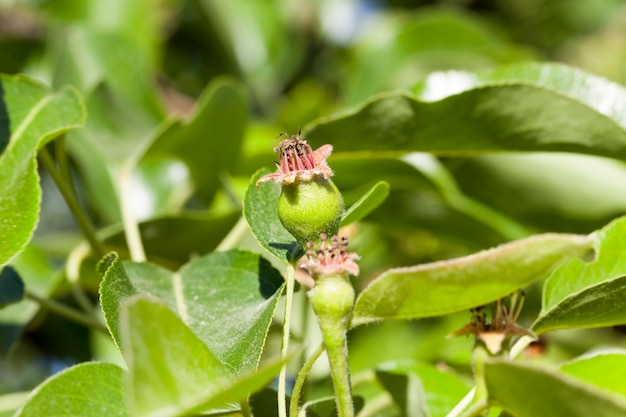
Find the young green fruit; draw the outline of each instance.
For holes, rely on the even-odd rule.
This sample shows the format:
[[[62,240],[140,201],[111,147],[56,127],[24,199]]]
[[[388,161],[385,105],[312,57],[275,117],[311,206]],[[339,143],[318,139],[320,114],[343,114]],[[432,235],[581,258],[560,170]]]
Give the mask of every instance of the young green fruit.
[[[279,218],[285,229],[293,235],[301,246],[305,247],[308,242],[319,242],[319,235],[324,234],[331,236],[336,235],[344,208],[343,199],[339,191],[330,178],[333,173],[326,161],[332,150],[332,146],[327,144],[314,151],[305,140],[301,140],[299,134],[286,138],[274,149],[280,161],[276,163],[278,168],[277,172],[263,176],[258,180],[257,185],[266,181],[275,181],[283,187],[278,203],[278,212]]]
[[[301,246],[305,247],[308,241],[318,242],[321,234],[332,236],[337,234],[341,217],[344,210],[343,198],[336,186],[331,180],[318,177],[310,181],[305,181],[283,186],[278,202],[278,216],[285,229],[292,235]]]

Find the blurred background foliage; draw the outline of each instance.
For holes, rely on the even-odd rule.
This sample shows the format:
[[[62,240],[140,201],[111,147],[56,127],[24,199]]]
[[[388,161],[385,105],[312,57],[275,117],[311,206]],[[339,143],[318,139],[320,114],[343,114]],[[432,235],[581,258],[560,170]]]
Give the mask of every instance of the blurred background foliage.
[[[192,256],[212,251],[236,223],[249,177],[261,166],[270,166],[278,132],[294,133],[314,120],[349,108],[380,92],[396,89],[411,91],[430,73],[443,70],[482,71],[521,61],[560,61],[626,84],[626,2],[615,0],[227,0],[0,0],[0,73],[25,73],[56,88],[69,83],[78,88],[87,105],[87,127],[67,134],[54,151],[67,150],[81,200],[97,224],[110,249],[126,251],[121,224],[120,179],[130,174],[131,210],[140,221],[149,259],[174,268]],[[564,154],[509,154],[437,159],[426,155],[392,156],[340,152],[329,159],[348,204],[381,178],[392,186],[388,200],[362,222],[348,229],[362,258],[362,285],[384,268],[430,261],[465,254],[536,232],[551,231],[590,233],[626,211],[623,187],[626,171],[623,163],[596,157]],[[111,358],[108,343],[49,314],[21,311],[18,327],[3,326],[3,355],[22,332],[27,338],[13,349],[12,360],[0,365],[0,393],[30,389],[46,374],[73,362],[95,357]],[[407,358],[468,368],[470,339],[444,339],[468,318],[465,314],[411,323],[390,323],[353,332],[351,349],[354,371],[370,368],[386,360]],[[49,178],[42,172],[44,199],[35,239],[16,263],[32,269],[33,280],[48,278],[41,291],[69,301],[70,287],[63,278],[77,279],[95,294],[98,282],[90,259],[70,264],[82,238]],[[620,332],[593,330],[593,338],[580,338],[574,333],[556,334],[548,352],[562,359],[580,353],[599,341],[615,341]],[[526,312],[532,318],[539,309],[540,291],[530,288]],[[391,338],[396,342],[382,346],[376,341]],[[243,246],[256,247],[249,236]]]

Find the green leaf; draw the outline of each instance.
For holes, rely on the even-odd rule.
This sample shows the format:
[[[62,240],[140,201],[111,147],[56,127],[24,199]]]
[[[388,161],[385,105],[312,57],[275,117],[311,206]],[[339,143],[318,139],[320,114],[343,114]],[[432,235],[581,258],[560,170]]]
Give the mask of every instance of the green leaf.
[[[46,298],[52,295],[62,279],[62,274],[57,273],[51,265],[46,253],[31,243],[19,254],[12,260],[11,265],[18,273],[28,291],[42,298]],[[25,298],[20,302],[6,307],[0,311],[0,357],[7,355],[16,341],[20,338],[25,328],[41,309],[40,303]]]
[[[261,169],[254,174],[246,192],[244,200],[244,215],[255,238],[267,251],[286,264],[294,262],[303,255],[302,249],[291,235],[283,226],[278,217],[278,199],[281,193],[281,187],[273,181],[262,182],[258,188],[255,183],[262,176],[271,172],[266,169]]]
[[[371,322],[394,319],[413,319],[452,313],[485,304],[507,295],[541,278],[552,270],[555,266],[571,257],[583,254],[591,248],[591,239],[585,236],[562,234],[543,234],[502,245],[498,247],[460,258],[415,266],[388,270],[369,284],[357,298],[352,320],[352,327]]]
[[[593,384],[606,390],[626,396],[626,380],[622,377],[626,372],[626,353],[621,352],[599,352],[591,356],[582,357],[566,363],[561,366],[560,370],[565,373]]]
[[[542,308],[539,316],[532,327],[534,332],[541,333],[551,330],[567,328],[608,326],[626,323],[626,312],[624,301],[626,294],[626,262],[622,255],[626,249],[623,239],[626,229],[626,218],[619,218],[591,236],[595,239],[596,259],[588,263],[578,259],[572,259],[555,270],[544,285]]]
[[[124,370],[115,365],[104,363],[91,362],[77,365],[67,369],[47,379],[32,392],[28,400],[16,413],[13,417],[36,417],[45,416],[52,417],[75,416],[95,417],[100,416],[125,417],[130,415],[125,407],[122,387]]]
[[[239,375],[251,372],[257,367],[277,302],[282,291],[283,280],[281,275],[263,258],[251,252],[234,250],[226,252],[215,253],[193,260],[176,273],[149,263],[126,262],[122,267],[117,257],[110,257],[105,261],[108,265],[101,287],[101,301],[106,320],[112,334],[117,338],[118,309],[123,300],[134,294],[147,294],[162,301],[184,321],[231,373]]]
[[[116,344],[121,348],[120,339],[120,311],[123,300],[129,298],[137,293],[116,253],[109,253],[98,263],[97,270],[103,274],[103,278],[100,285],[100,302],[106,324]]]
[[[122,306],[122,349],[129,367],[128,392],[129,403],[134,415],[149,416],[177,416],[186,415],[192,412],[222,405],[227,402],[246,399],[249,393],[256,391],[268,383],[271,378],[278,373],[284,361],[276,360],[256,372],[235,378],[179,318],[165,305],[144,296],[138,295],[126,300]]]
[[[427,74],[440,69],[456,68],[471,69],[489,68],[495,64],[531,58],[532,54],[509,42],[479,19],[468,13],[463,13],[461,8],[422,8],[410,13],[390,13],[374,25],[370,25],[362,41],[352,51],[354,59],[350,66],[351,71],[346,81],[346,102],[353,104],[383,90],[409,88]]]
[[[401,415],[408,417],[421,417],[428,416],[428,410],[425,401],[425,394],[420,380],[417,376],[410,373],[406,374],[400,374],[393,372],[381,371],[377,371],[376,376],[381,385],[388,391],[396,405],[401,409]]]
[[[306,410],[306,416],[313,417],[332,417],[337,416],[336,402],[335,397],[326,397],[307,402],[301,406],[301,410]],[[363,397],[356,395],[353,398],[355,414],[359,412],[363,409],[365,403]]]
[[[120,327],[122,351],[128,365],[129,373],[127,394],[132,415],[151,416],[176,416],[195,409],[203,404],[205,398],[215,395],[231,384],[230,375],[220,362],[178,317],[165,305],[142,296],[128,298],[122,305]]]
[[[554,416],[572,417],[598,415],[605,417],[616,417],[626,415],[626,398],[603,390],[562,373],[532,366],[508,362],[494,362],[485,364],[485,379],[490,402],[500,406],[519,417]]]
[[[0,76],[0,217],[5,220],[0,223],[0,265],[4,264],[22,249],[30,239],[37,222],[41,191],[38,184],[35,157],[37,149],[61,133],[80,126],[83,122],[85,117],[83,105],[76,91],[72,88],[63,88],[56,93],[36,82],[21,76]]]
[[[220,176],[227,172],[231,172],[236,168],[247,121],[247,105],[243,89],[240,83],[228,78],[220,78],[210,83],[198,100],[196,110],[187,122],[176,121],[163,128],[160,134],[154,139],[146,155],[164,154],[176,157],[185,162],[188,167],[195,186],[197,195],[204,201],[210,201],[221,186]]]
[[[5,394],[0,396],[0,417],[12,417],[17,409],[25,402],[30,394],[29,392],[15,392],[13,393]]]
[[[24,298],[25,289],[24,288],[24,283],[16,270],[12,266],[7,265],[0,270],[0,309],[5,307],[8,305],[16,303],[20,301]]]
[[[383,151],[399,153],[419,151],[449,156],[463,156],[501,151],[559,151],[584,153],[626,159],[626,119],[622,110],[626,105],[626,92],[619,85],[562,65],[534,64],[529,67],[521,67],[516,73],[528,72],[533,75],[520,80],[514,77],[506,77],[475,86],[472,80],[450,93],[423,95],[439,101],[428,102],[420,100],[408,93],[390,92],[373,97],[353,110],[318,120],[306,127],[304,136],[311,142],[333,143],[336,152],[362,151],[372,153]]]
[[[379,181],[373,186],[356,202],[349,208],[344,213],[341,220],[341,227],[361,220],[383,203],[389,194],[389,184],[385,181]]]
[[[376,372],[377,377],[392,396],[398,405],[404,412],[407,417],[427,415],[433,417],[445,417],[450,410],[464,397],[471,388],[470,384],[451,372],[438,370],[435,366],[411,361],[400,361],[382,364]],[[419,407],[427,407],[423,410],[421,415],[418,411]]]
[[[139,224],[142,241],[148,260],[172,268],[178,268],[188,261],[194,255],[202,255],[213,251],[230,231],[241,216],[238,212],[234,213],[216,214],[201,212],[186,211],[179,214],[160,217],[145,221]],[[104,241],[107,247],[119,253],[124,257],[129,257],[129,252],[123,230],[118,229]]]

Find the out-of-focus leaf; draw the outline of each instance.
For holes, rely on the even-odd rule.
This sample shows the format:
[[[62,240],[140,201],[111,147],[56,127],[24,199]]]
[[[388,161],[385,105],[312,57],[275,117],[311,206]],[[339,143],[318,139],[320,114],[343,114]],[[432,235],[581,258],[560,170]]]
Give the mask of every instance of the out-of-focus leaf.
[[[156,155],[158,156],[144,158],[137,166],[132,176],[130,195],[130,204],[138,221],[144,221],[158,217],[171,215],[179,212],[193,192],[193,188],[187,166],[179,160],[165,155]]]
[[[464,192],[484,202],[499,211],[542,230],[587,233],[602,226],[616,216],[626,212],[626,196],[621,191],[626,178],[626,166],[621,161],[585,155],[550,153],[531,153],[529,154],[510,154],[488,155],[471,158],[461,161],[457,159],[450,161],[450,167]]]
[[[398,374],[394,372],[377,371],[376,376],[381,385],[387,390],[401,411],[401,415],[408,417],[421,417],[428,416],[428,409],[425,402],[425,394],[420,381],[418,377],[412,374]]]
[[[131,410],[136,414],[144,416],[177,416],[246,399],[249,394],[266,385],[279,371],[284,361],[274,361],[256,372],[234,378],[231,374],[195,335],[167,306],[151,299],[138,295],[126,300],[122,305],[121,323],[122,349],[129,368],[128,389],[127,396]]]
[[[586,356],[566,363],[561,366],[560,370],[565,373],[593,384],[606,390],[626,396],[626,380],[622,377],[626,371],[626,353],[621,352],[600,352],[591,356]]]
[[[227,2],[212,0],[203,0],[199,3],[214,37],[217,30],[216,40],[228,55],[228,60],[233,59],[238,67],[235,71],[240,72],[262,102],[274,98],[277,92],[291,81],[291,77],[299,70],[306,57],[306,29],[292,27],[291,23],[297,26],[296,19],[287,15],[283,3],[275,0],[268,1],[263,4],[244,0],[235,0]]]
[[[124,403],[123,384],[123,370],[114,364],[92,362],[90,363],[83,363],[67,369],[51,377],[45,381],[34,390],[25,404],[16,412],[15,417],[31,417],[47,416],[51,417],[76,416],[94,417],[99,416],[125,417],[130,416]]]
[[[626,228],[626,218],[619,218],[591,236],[595,239],[596,259],[588,263],[578,259],[572,259],[555,270],[544,285],[542,309],[532,328],[534,332],[539,333],[557,329],[583,327],[599,327],[626,323],[626,315],[624,299],[626,295],[626,263],[622,255],[626,249],[623,238]]]
[[[528,59],[532,56],[529,52],[508,42],[502,34],[492,31],[478,19],[460,11],[450,10],[426,10],[415,13],[389,17],[375,25],[371,26],[366,37],[355,48],[355,59],[351,66],[351,71],[346,83],[346,100],[348,104],[355,104],[376,93],[386,90],[411,87],[419,80],[430,72],[452,68],[476,69],[487,68],[495,64]]]
[[[392,362],[381,365],[377,371],[377,377],[389,392],[407,417],[427,415],[433,417],[445,417],[450,410],[464,397],[471,388],[470,384],[451,372],[442,371],[431,365],[408,361],[409,362]],[[422,414],[418,413],[420,406]]]
[[[332,417],[337,416],[336,401],[334,397],[327,397],[310,401],[302,405],[301,410],[306,410],[306,415],[312,417]],[[353,396],[353,405],[356,414],[363,408],[365,402],[362,396]]]
[[[496,300],[532,283],[547,274],[560,263],[574,256],[581,255],[590,249],[592,243],[591,239],[585,236],[562,234],[543,234],[502,245],[498,247],[461,258],[409,267],[392,269],[382,274],[365,288],[357,298],[352,320],[352,327],[381,320],[410,319],[447,314],[472,308]]]
[[[370,212],[374,210],[386,199],[389,194],[389,184],[384,181],[378,182],[372,187],[356,202],[346,210],[342,217],[341,226],[344,226],[358,221],[367,216]]]
[[[149,263],[126,262],[122,267],[117,257],[109,257],[105,260],[107,268],[101,287],[101,301],[107,323],[114,337],[118,338],[118,309],[123,300],[135,294],[147,294],[163,302],[181,318],[233,375],[246,374],[256,370],[275,308],[282,289],[283,280],[280,274],[263,258],[251,252],[234,250],[229,252],[215,253],[191,261],[176,273]]]
[[[44,252],[31,243],[18,255],[12,261],[11,266],[17,271],[24,283],[27,290],[36,295],[45,298],[51,295],[60,283],[62,275],[57,273],[50,264]],[[0,311],[0,357],[7,355],[13,345],[20,337],[25,327],[35,316],[40,309],[40,304],[31,300],[25,299],[18,303],[8,306]]]
[[[255,183],[262,176],[271,172],[266,169],[260,169],[252,178],[244,199],[244,215],[257,241],[269,252],[282,262],[288,264],[297,260],[303,253],[302,249],[291,235],[283,226],[278,216],[278,201],[281,191],[281,187],[273,181],[262,182],[258,188]]]
[[[37,149],[61,133],[78,127],[84,122],[85,114],[81,100],[74,88],[64,88],[55,93],[41,84],[22,76],[0,76],[0,216],[3,220],[0,224],[0,265],[4,264],[22,249],[30,239],[38,218],[38,210],[41,196],[36,169],[35,156]]]
[[[411,151],[431,152],[438,155],[463,156],[502,151],[554,151],[582,153],[626,159],[626,116],[623,110],[626,106],[626,91],[620,86],[595,76],[562,65],[532,64],[528,66],[519,66],[504,75],[491,74],[485,83],[474,83],[474,75],[465,76],[459,86],[444,92],[429,94],[422,92],[422,98],[438,101],[422,101],[410,94],[402,92],[389,92],[373,97],[358,107],[347,112],[318,120],[306,127],[303,135],[312,142],[331,142],[337,152],[352,151],[405,153]]]
[[[485,364],[485,380],[490,402],[500,406],[518,417],[557,416],[579,417],[594,415],[601,415],[605,417],[618,417],[626,414],[626,399],[622,396],[614,394],[560,372],[551,371],[537,367],[509,362],[494,362]]]
[[[6,265],[0,271],[0,309],[12,304],[20,302],[24,297],[25,290],[24,289],[24,283],[15,269],[11,265]]]
[[[139,227],[148,260],[172,268],[178,268],[195,256],[208,253],[215,249],[236,223],[240,217],[240,213],[210,214],[199,212],[184,212],[178,215],[160,217],[140,223]],[[123,255],[129,255],[125,237],[122,231],[118,231],[104,240],[107,246]]]
[[[0,417],[12,417],[17,409],[25,402],[30,394],[29,392],[16,392],[14,393],[5,394],[0,396]]]
[[[247,120],[247,105],[242,86],[234,80],[223,78],[210,83],[198,100],[194,114],[186,122],[176,121],[164,127],[156,138],[155,137],[145,155],[166,154],[180,159],[188,166],[198,196],[207,202],[211,200],[220,186],[220,176],[233,170],[237,164]]]

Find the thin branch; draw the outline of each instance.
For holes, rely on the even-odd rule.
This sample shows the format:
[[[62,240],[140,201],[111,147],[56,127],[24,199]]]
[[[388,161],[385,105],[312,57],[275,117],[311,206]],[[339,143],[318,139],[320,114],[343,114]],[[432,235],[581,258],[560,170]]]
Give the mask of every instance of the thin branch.
[[[64,198],[70,210],[75,217],[85,237],[89,243],[92,251],[96,257],[101,258],[106,254],[103,246],[97,237],[95,229],[92,223],[80,205],[72,187],[68,184],[67,180],[60,172],[57,168],[51,155],[44,147],[39,152],[39,158]]]
[[[98,330],[108,335],[109,333],[107,329],[103,324],[81,312],[65,305],[54,300],[41,297],[26,289],[25,297],[29,299],[35,301],[43,307],[61,316],[78,323]]]

